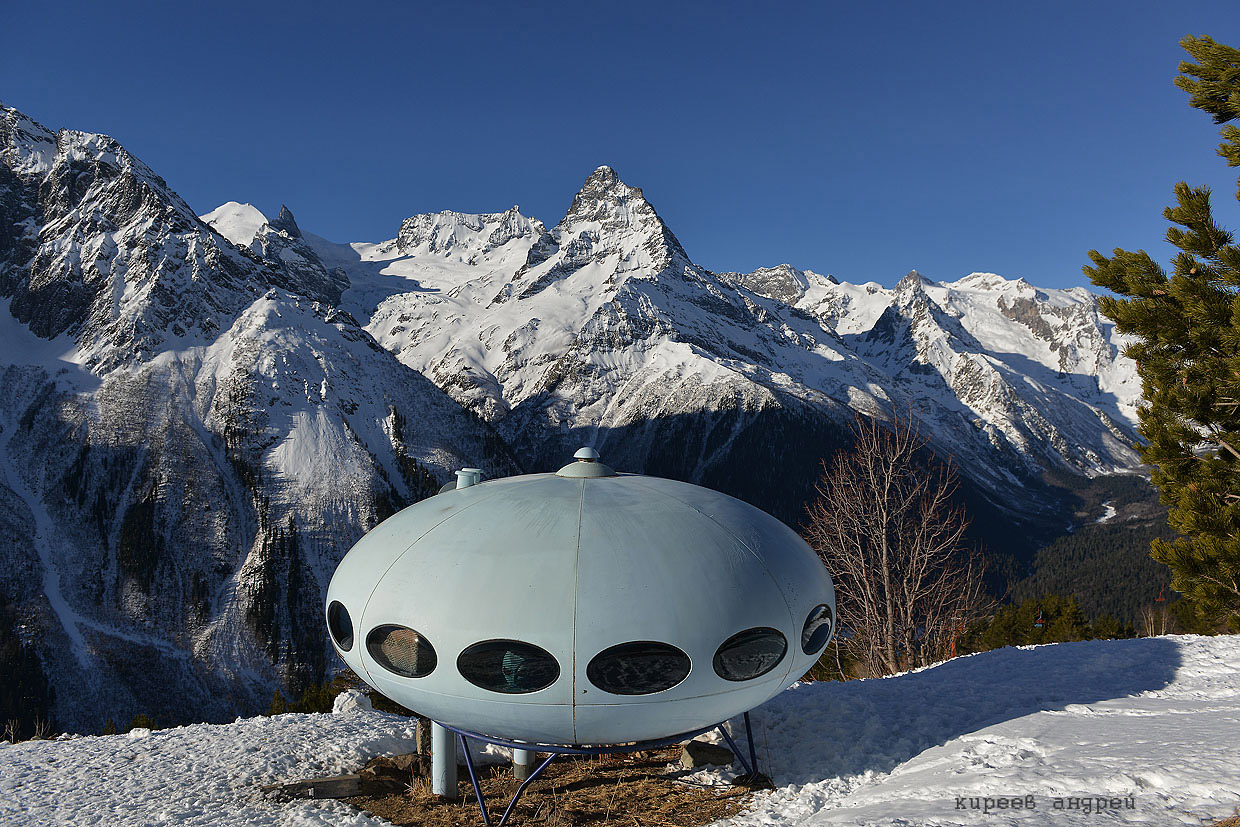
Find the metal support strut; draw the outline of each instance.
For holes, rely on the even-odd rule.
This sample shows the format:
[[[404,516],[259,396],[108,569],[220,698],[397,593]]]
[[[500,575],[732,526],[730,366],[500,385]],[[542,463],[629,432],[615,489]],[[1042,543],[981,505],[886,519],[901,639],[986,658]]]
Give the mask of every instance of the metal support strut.
[[[731,749],[734,755],[746,770],[746,774],[751,778],[757,778],[757,764],[749,712],[745,712],[744,716],[749,752],[749,760],[747,762],[733,739],[727,731],[724,724],[720,724],[718,728],[720,733]]]
[[[472,786],[478,800],[484,824],[488,827],[492,824],[469,748],[466,736],[458,730],[457,734],[466,763]],[[553,752],[526,777],[519,785],[499,822],[498,827],[503,827],[514,809],[520,797],[528,785],[534,781],[543,771],[559,754]]]
[[[733,753],[745,768],[750,777],[756,776],[757,765],[749,716],[747,711],[744,715],[748,739],[750,760],[747,762],[726,730],[723,723],[663,739],[605,746],[571,746],[518,742],[492,737],[442,724],[435,724],[456,734],[479,806],[486,827],[492,827],[492,820],[484,797],[468,742],[472,739],[516,750],[522,750],[531,755],[535,752],[548,752],[548,756],[520,783],[496,827],[504,827],[525,789],[560,755],[597,755],[621,752],[643,751],[681,742],[717,728],[732,749]]]

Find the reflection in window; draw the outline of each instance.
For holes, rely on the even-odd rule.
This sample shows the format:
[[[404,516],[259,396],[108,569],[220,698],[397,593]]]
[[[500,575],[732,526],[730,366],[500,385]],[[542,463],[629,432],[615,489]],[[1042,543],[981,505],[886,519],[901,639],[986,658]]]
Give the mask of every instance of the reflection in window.
[[[741,681],[753,679],[769,672],[782,660],[787,650],[787,641],[783,634],[773,628],[752,628],[732,636],[719,647],[713,659],[714,671],[721,677],[730,681]]]
[[[820,651],[826,644],[831,634],[833,618],[831,608],[825,604],[820,604],[813,609],[808,616],[802,634],[802,647],[805,654],[812,655]]]
[[[457,661],[457,669],[465,679],[483,689],[506,694],[524,694],[547,688],[557,680],[560,672],[559,665],[554,656],[537,646],[513,640],[493,640],[474,644],[463,651]]]
[[[642,695],[666,690],[675,686],[685,679],[691,670],[691,662],[688,656],[676,647],[663,643],[643,641],[622,644],[608,648],[594,657],[587,666],[587,677],[597,687],[607,692],[622,695]]]
[[[393,625],[385,625],[374,628],[367,636],[367,650],[373,659],[384,668],[401,676],[413,678],[423,677],[431,673],[437,665],[437,658],[434,648],[416,631],[405,627]]]
[[[331,636],[341,651],[347,652],[352,648],[354,633],[350,616],[345,607],[338,601],[332,601],[328,608],[328,625]]]

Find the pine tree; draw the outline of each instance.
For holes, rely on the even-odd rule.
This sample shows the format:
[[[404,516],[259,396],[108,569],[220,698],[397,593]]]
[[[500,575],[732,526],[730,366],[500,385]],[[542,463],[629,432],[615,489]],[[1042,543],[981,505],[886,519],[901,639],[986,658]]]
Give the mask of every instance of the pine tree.
[[[1091,250],[1092,267],[1083,268],[1095,284],[1127,298],[1102,297],[1101,311],[1116,322],[1118,331],[1139,337],[1124,350],[1137,364],[1146,404],[1139,410],[1140,432],[1148,442],[1141,455],[1153,467],[1152,479],[1169,511],[1169,524],[1183,536],[1172,542],[1157,540],[1151,546],[1152,557],[1172,568],[1174,589],[1194,600],[1202,612],[1240,617],[1240,248],[1212,216],[1209,187],[1175,186],[1176,205],[1163,212],[1172,225],[1166,238],[1181,250],[1172,261],[1171,277],[1145,251],[1129,252],[1117,248],[1109,258]],[[1240,51],[1204,38],[1187,37],[1180,43],[1196,62],[1181,62],[1175,83],[1190,94],[1190,105],[1210,113],[1223,128],[1219,153],[1232,166],[1240,166],[1240,129],[1228,123],[1240,117]]]

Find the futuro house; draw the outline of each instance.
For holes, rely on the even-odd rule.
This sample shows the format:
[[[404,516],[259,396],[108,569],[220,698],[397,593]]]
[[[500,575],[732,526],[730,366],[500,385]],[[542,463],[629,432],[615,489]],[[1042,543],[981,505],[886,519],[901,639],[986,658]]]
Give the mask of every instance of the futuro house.
[[[559,472],[517,476],[476,484],[462,471],[463,485],[413,505],[384,521],[360,540],[341,562],[328,589],[326,612],[330,637],[344,661],[377,690],[418,713],[458,729],[534,744],[599,745],[651,740],[705,728],[754,708],[799,679],[817,660],[834,630],[834,586],[819,559],[795,532],[758,508],[706,488],[655,477],[615,473],[588,447]]]

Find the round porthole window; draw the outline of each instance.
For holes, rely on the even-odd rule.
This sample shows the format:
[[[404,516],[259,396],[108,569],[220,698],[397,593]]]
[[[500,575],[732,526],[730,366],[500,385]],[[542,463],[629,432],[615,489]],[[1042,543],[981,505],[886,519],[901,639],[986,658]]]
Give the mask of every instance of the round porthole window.
[[[684,680],[691,670],[691,660],[682,650],[665,643],[641,641],[612,646],[596,655],[587,665],[587,676],[591,683],[606,692],[621,695],[636,695],[649,694],[670,689]]]
[[[756,678],[769,672],[779,664],[787,650],[787,641],[783,634],[772,628],[753,628],[733,635],[720,646],[713,659],[714,670],[720,677],[730,681],[744,681]]]
[[[385,669],[403,677],[416,678],[428,676],[437,666],[437,657],[434,649],[424,637],[412,629],[395,625],[384,625],[372,629],[366,640],[367,650],[372,658]]]
[[[352,649],[354,637],[354,631],[350,616],[343,604],[338,601],[332,601],[328,607],[327,616],[329,631],[335,643],[340,650],[346,652]]]
[[[825,646],[831,634],[833,621],[831,608],[825,604],[820,604],[810,612],[804,626],[801,640],[803,651],[808,655],[816,654]]]
[[[463,651],[457,659],[457,668],[461,675],[472,684],[486,690],[507,694],[523,694],[539,691],[550,686],[558,679],[560,671],[558,662],[549,652],[531,644],[513,640],[492,640],[474,644]]]

